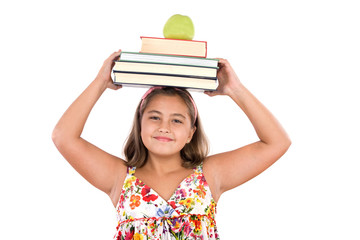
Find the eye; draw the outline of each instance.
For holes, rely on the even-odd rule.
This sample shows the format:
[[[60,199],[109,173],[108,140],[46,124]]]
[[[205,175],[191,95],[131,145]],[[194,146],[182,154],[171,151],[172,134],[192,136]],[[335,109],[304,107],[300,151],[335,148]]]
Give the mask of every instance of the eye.
[[[182,121],[178,119],[176,119],[172,120],[176,123],[182,124],[183,122]]]
[[[156,116],[152,116],[148,118],[154,120],[159,120],[160,118]]]

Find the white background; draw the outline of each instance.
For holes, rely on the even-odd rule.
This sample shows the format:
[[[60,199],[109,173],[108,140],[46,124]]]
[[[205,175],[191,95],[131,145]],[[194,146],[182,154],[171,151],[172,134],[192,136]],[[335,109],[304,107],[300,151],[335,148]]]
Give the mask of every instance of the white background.
[[[360,239],[359,227],[360,223],[359,129],[360,31],[360,10],[355,1],[322,1],[318,0],[288,1],[232,1],[228,0],[216,1],[187,0],[177,1],[23,1],[19,0],[0,3],[1,44],[0,127],[0,192],[0,239],[112,239],[116,225],[115,211],[108,197],[84,180],[58,153],[51,140],[52,129],[65,110],[95,77],[104,60],[115,50],[140,51],[140,36],[162,37],[162,28],[168,18],[175,13],[191,16],[195,26],[195,39],[208,41],[208,57],[220,57],[228,59],[245,85],[272,111],[290,135],[293,143],[288,152],[264,173],[243,185],[224,194],[218,204],[217,224],[221,239],[245,239],[249,240],[272,239]],[[92,111],[82,137],[113,154],[122,156],[123,143],[128,134],[136,105],[146,89],[123,88],[118,91],[107,90]],[[193,95],[196,102],[214,153],[231,150],[257,140],[255,133],[246,117],[228,97],[209,97],[196,91]]]

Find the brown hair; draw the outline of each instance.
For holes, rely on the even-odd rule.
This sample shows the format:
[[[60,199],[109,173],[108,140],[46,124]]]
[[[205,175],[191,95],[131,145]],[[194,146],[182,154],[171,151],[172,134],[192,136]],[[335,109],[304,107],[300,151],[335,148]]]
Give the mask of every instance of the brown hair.
[[[178,95],[183,99],[189,111],[189,115],[191,116],[192,127],[196,127],[196,130],[190,142],[184,146],[180,153],[182,160],[182,166],[186,168],[192,168],[198,166],[205,158],[209,152],[208,142],[203,130],[198,113],[195,120],[195,113],[196,109],[194,108],[193,101],[189,92],[184,89],[170,87],[156,88],[148,94],[145,98],[141,100],[137,107],[135,114],[131,131],[126,141],[124,149],[124,154],[127,161],[127,166],[141,167],[145,165],[148,155],[148,151],[141,139],[141,121],[144,111],[154,96],[159,95],[174,96]]]

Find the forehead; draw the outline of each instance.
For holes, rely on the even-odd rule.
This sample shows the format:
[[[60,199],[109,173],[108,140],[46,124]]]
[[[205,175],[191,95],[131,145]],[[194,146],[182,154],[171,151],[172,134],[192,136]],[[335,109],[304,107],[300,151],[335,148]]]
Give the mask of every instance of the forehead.
[[[169,112],[188,113],[188,109],[187,106],[185,102],[180,96],[176,95],[171,96],[163,95],[160,94],[153,97],[146,107],[145,111],[157,110]]]

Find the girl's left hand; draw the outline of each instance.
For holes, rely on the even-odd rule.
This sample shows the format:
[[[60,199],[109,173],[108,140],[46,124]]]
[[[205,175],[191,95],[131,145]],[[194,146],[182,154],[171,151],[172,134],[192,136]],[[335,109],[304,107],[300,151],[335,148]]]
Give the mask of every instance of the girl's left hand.
[[[205,91],[204,93],[208,95],[208,96],[225,95],[230,95],[232,91],[238,88],[241,84],[241,83],[238,77],[228,61],[225,59],[219,58],[219,68],[217,74],[218,82],[219,84],[216,90],[217,91]]]

